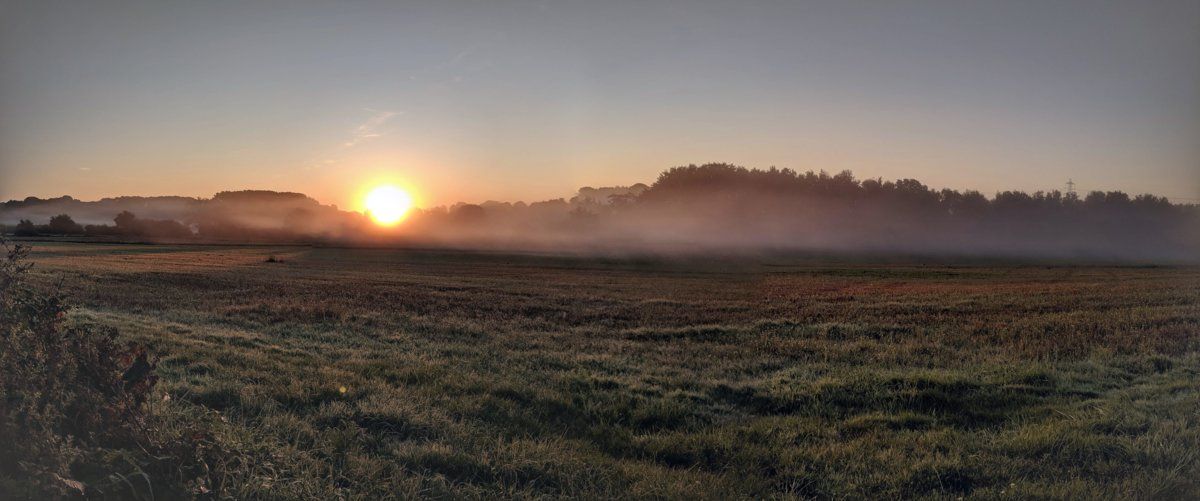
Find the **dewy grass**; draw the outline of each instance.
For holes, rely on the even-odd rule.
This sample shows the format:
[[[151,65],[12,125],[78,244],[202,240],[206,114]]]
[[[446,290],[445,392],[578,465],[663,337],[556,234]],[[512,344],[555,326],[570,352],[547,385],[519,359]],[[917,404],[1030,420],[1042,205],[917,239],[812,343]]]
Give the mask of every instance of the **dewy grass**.
[[[159,355],[159,393],[152,411],[169,427],[203,429],[204,443],[223,452],[207,459],[208,479],[173,479],[194,494],[250,498],[573,498],[1195,498],[1200,488],[1200,268],[1067,267],[787,262],[772,256],[770,266],[750,260],[717,263],[519,256],[501,254],[337,249],[49,244],[35,248],[33,277],[46,287],[61,282],[76,304],[71,323],[110,326]]]

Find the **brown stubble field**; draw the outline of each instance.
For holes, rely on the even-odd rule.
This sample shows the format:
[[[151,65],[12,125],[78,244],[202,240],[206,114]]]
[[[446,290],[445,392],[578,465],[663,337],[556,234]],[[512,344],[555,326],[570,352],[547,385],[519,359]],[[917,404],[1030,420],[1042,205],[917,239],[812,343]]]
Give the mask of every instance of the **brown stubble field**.
[[[775,257],[729,259],[595,258],[418,250],[32,243],[37,283],[66,290],[77,306],[69,321],[113,326],[158,353],[163,400],[153,404],[164,422],[203,423],[224,460],[213,464],[203,490],[240,498],[532,497],[795,498],[877,497],[982,498],[1194,498],[1200,490],[1200,268],[890,263]]]

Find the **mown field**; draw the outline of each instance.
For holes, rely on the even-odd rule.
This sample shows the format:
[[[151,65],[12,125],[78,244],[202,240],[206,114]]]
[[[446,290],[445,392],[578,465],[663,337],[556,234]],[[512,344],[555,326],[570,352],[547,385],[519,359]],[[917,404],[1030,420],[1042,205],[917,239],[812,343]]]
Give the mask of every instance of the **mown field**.
[[[733,260],[595,259],[477,253],[289,247],[226,247],[33,243],[34,274],[40,286],[65,288],[77,306],[69,322],[106,324],[159,353],[160,393],[153,410],[168,421],[204,420],[212,426],[211,446],[222,453],[204,490],[238,498],[456,498],[535,497],[628,498],[1195,498],[1200,496],[1200,268],[886,264],[772,258]]]

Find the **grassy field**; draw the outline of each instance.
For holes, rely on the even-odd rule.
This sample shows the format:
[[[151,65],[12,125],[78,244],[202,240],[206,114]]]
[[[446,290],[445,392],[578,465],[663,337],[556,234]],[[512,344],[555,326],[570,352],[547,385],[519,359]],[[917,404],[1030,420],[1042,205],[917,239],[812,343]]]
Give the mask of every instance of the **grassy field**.
[[[213,422],[212,446],[223,452],[206,489],[240,498],[526,497],[803,498],[1194,498],[1200,495],[1200,269],[1167,267],[947,266],[768,259],[727,261],[622,260],[421,251],[34,243],[38,284],[66,289],[78,306],[70,321],[114,326],[159,353],[162,381],[154,411],[166,419]]]

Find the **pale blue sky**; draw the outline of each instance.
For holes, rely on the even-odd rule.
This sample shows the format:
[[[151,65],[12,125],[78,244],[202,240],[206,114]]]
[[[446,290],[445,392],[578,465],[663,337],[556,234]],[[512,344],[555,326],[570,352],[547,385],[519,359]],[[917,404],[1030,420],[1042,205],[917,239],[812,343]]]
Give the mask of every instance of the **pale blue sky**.
[[[721,160],[751,166],[854,171],[859,177],[915,177],[935,187],[984,190],[1060,188],[1071,177],[1081,190],[1116,189],[1200,200],[1200,1],[812,2],[234,2],[230,1],[0,2],[0,199],[69,194],[86,199],[125,194],[210,195],[218,190],[252,188],[300,191],[349,208],[363,184],[386,178],[409,185],[422,205],[485,200],[536,200],[568,195],[579,186],[649,182],[671,165]]]

